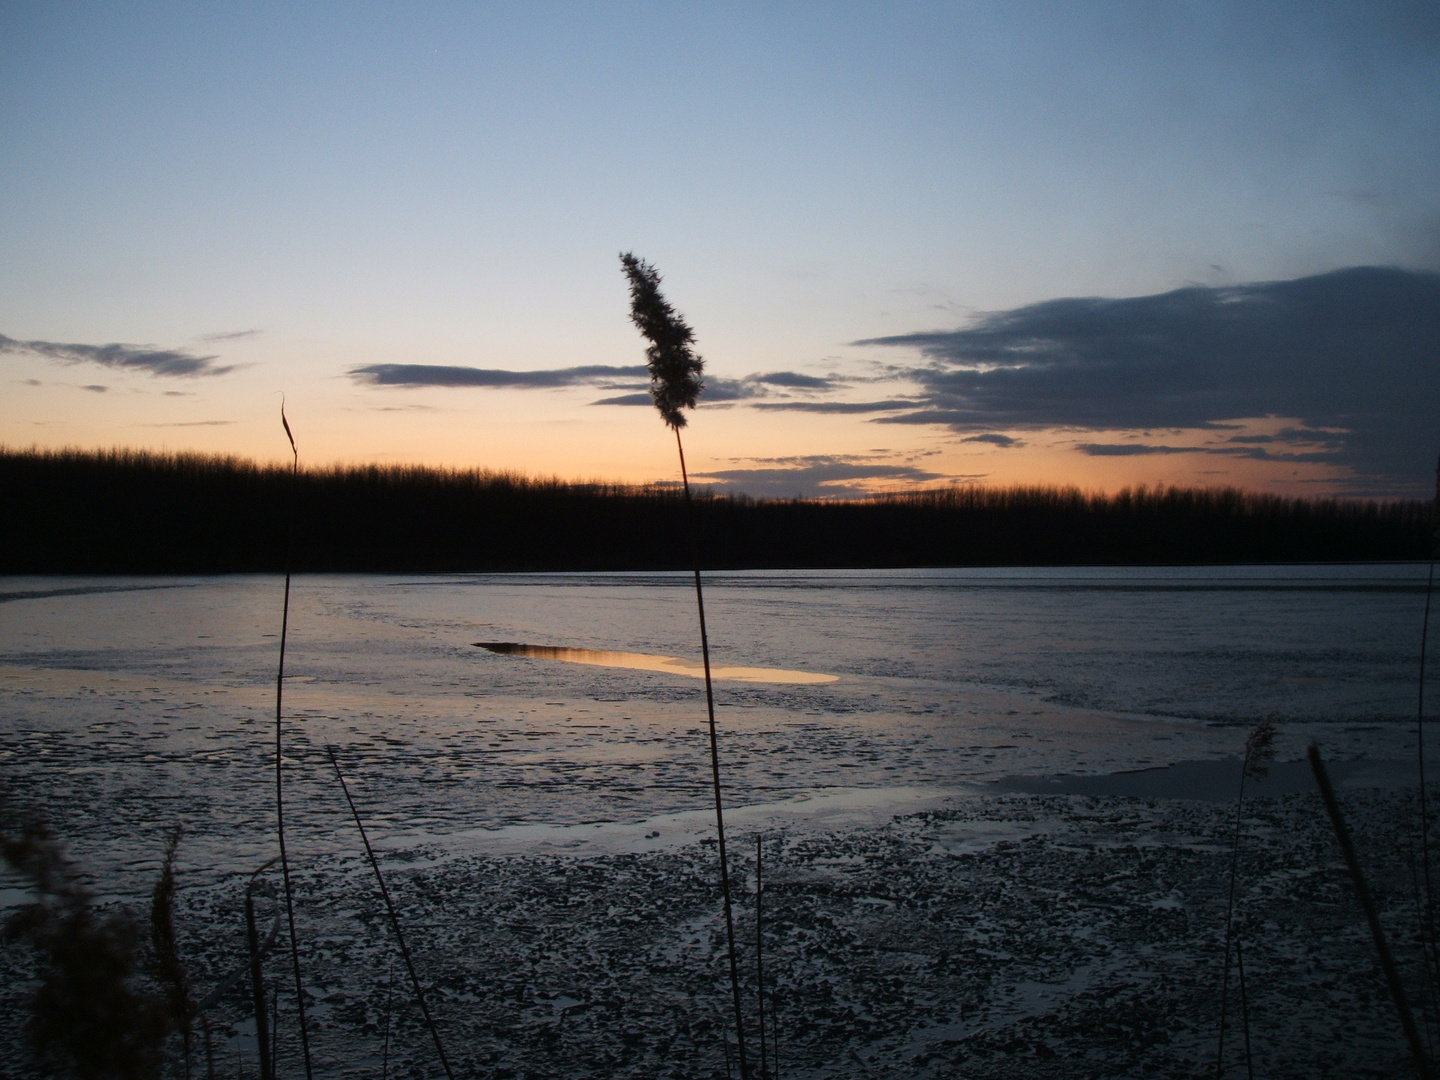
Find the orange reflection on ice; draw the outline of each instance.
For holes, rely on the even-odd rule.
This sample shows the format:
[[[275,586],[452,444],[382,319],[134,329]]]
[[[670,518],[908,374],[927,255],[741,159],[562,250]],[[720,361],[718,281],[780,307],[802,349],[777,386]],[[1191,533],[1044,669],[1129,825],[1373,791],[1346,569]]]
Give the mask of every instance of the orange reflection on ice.
[[[704,678],[704,667],[698,662],[671,657],[648,654],[536,645],[511,642],[475,642],[476,646],[498,654],[515,655],[587,665],[669,673],[696,678]],[[711,678],[747,682],[799,684],[817,684],[835,682],[839,676],[791,670],[738,666],[711,665]]]

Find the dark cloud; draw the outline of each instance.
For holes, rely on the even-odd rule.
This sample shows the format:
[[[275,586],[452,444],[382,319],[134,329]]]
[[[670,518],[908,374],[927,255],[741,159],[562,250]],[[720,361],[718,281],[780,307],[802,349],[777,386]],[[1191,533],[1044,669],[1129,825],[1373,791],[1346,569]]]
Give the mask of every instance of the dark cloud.
[[[1024,441],[999,433],[981,433],[963,438],[959,441],[966,443],[987,443],[1004,448],[1008,448],[1025,445]]]
[[[868,495],[867,481],[896,481],[927,482],[942,479],[942,475],[909,465],[825,455],[781,458],[756,459],[752,466],[707,471],[695,474],[698,478],[723,485],[725,490],[766,497],[849,498]]]
[[[1160,444],[1123,443],[1119,444],[1097,443],[1076,444],[1075,449],[1088,456],[1115,457],[1185,454],[1201,454],[1290,463],[1295,462],[1314,463],[1335,462],[1334,453],[1329,451],[1284,451],[1277,453],[1260,446],[1219,446],[1205,445],[1175,446]]]
[[[434,365],[378,364],[354,367],[347,373],[358,382],[373,387],[413,388],[418,387],[544,389],[574,386],[592,386],[598,389],[631,391],[593,401],[593,405],[641,406],[654,404],[648,390],[648,368],[644,366],[620,367],[598,365],[528,371]],[[821,393],[841,385],[836,379],[783,371],[750,375],[737,379],[707,374],[700,404],[727,404],[767,398],[777,391]],[[805,403],[787,398],[774,402],[779,407],[807,408]],[[863,408],[825,406],[818,411],[868,411]]]
[[[1078,451],[1089,456],[1118,457],[1183,454],[1204,452],[1206,448],[1198,446],[1177,446],[1141,444],[1136,443],[1114,444],[1085,443],[1075,446]]]
[[[704,387],[699,400],[700,405],[724,402],[733,402],[753,398],[763,393],[763,389],[755,385],[752,380],[740,379],[729,379],[708,374],[704,379]]]
[[[80,387],[81,389],[92,392],[99,393],[104,393],[108,392],[110,388],[108,386],[99,384],[85,384]]]
[[[1278,441],[1309,445],[1283,460],[1322,460],[1349,467],[1361,479],[1416,491],[1428,489],[1440,436],[1440,273],[1359,267],[1291,281],[1186,289],[1130,299],[1059,299],[986,316],[964,329],[870,339],[856,344],[918,349],[929,362],[907,372],[923,389],[924,402],[906,415],[877,418],[877,422],[947,424],[956,430],[1073,428],[1096,430],[1164,428],[1224,430],[1224,421],[1267,416],[1295,418],[1305,427]],[[1153,453],[1218,452],[1211,448],[1171,448]],[[1321,452],[1314,429],[1333,429]]]
[[[347,373],[358,381],[372,386],[409,387],[551,388],[598,383],[608,379],[645,377],[648,373],[645,366],[621,367],[596,365],[532,371],[515,371],[457,366],[393,364],[376,364],[353,368]]]
[[[789,371],[782,371],[749,376],[750,381],[772,386],[800,389],[823,390],[832,388],[835,384],[835,380],[828,377],[811,376]]]
[[[810,376],[794,372],[783,371],[748,375],[737,380],[711,375],[704,376],[705,387],[700,400],[700,404],[723,402],[752,401],[769,398],[773,388],[798,391],[804,393],[828,391],[840,385],[835,379]],[[793,400],[786,397],[785,402]]]
[[[799,411],[840,414],[852,414],[913,409],[917,403],[912,399],[864,402],[796,401],[755,402],[753,407],[761,409]]]
[[[0,334],[0,353],[31,354],[66,363],[94,363],[108,368],[146,371],[153,375],[179,377],[222,375],[235,370],[235,365],[217,365],[218,357],[213,355],[198,356],[184,351],[115,343],[100,345],[72,344],[41,341],[19,341]]]

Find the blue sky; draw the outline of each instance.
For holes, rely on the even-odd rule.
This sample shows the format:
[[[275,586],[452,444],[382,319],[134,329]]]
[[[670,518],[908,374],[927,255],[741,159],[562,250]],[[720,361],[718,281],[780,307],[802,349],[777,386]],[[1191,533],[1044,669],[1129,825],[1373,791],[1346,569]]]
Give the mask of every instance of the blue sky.
[[[663,4],[191,5],[13,3],[0,10],[0,354],[0,441],[8,445],[140,445],[277,457],[286,449],[274,415],[282,391],[310,461],[417,461],[633,480],[670,478],[673,450],[653,411],[611,406],[644,391],[633,377],[376,380],[372,371],[448,367],[521,374],[642,364],[616,254],[633,249],[661,268],[668,295],[695,328],[713,388],[686,433],[698,468],[715,482],[761,493],[846,494],[913,484],[1050,480],[1106,488],[1134,482],[1231,483],[1301,492],[1419,492],[1440,447],[1440,378],[1433,305],[1440,236],[1440,15],[1431,4]],[[1194,375],[1210,362],[1159,340],[1155,356],[1073,342],[1055,329],[1026,386],[1061,368],[1085,398],[1118,394],[1117,370],[1156,387],[1111,410],[1013,409],[979,386],[995,368],[917,335],[949,334],[952,347],[1003,324],[1034,331],[1036,306],[1071,298],[1138,299],[1198,288],[1213,300],[1271,298],[1262,286],[1366,266],[1407,270],[1380,305],[1392,330],[1318,359],[1304,321],[1261,320],[1230,358],[1264,354],[1267,378],[1237,397]],[[1374,433],[1393,403],[1416,405],[1405,438],[1380,454]],[[1342,408],[1376,363],[1385,376],[1358,421]],[[1331,303],[1343,328],[1376,315],[1342,290]],[[154,353],[206,360],[200,366],[116,361]],[[1173,407],[1182,395],[1206,395],[1207,409]],[[1185,319],[1151,331],[1195,337]],[[1333,383],[1333,402],[1297,392]],[[1156,304],[1105,309],[1120,319]],[[1016,337],[1005,363],[1026,366]],[[1167,450],[1095,453],[1121,444]]]

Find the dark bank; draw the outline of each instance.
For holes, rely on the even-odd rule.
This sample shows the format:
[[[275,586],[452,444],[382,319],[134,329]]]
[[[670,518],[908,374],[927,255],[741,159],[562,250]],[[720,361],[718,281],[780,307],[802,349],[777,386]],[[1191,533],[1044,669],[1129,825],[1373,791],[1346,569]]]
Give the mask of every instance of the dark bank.
[[[7,524],[0,532],[0,574],[276,572],[284,566],[286,532],[293,538],[295,570],[316,572],[527,571],[686,569],[689,552],[673,542],[686,510],[680,492],[671,488],[561,482],[479,470],[359,466],[303,470],[292,485],[288,469],[229,457],[125,451],[0,451],[0,500]],[[1429,557],[1431,531],[1429,502],[1292,498],[1227,489],[1141,488],[1100,496],[1072,488],[1038,487],[968,487],[845,501],[755,499],[736,495],[701,495],[695,509],[704,565],[727,569],[1014,565],[1173,564],[1404,560]]]

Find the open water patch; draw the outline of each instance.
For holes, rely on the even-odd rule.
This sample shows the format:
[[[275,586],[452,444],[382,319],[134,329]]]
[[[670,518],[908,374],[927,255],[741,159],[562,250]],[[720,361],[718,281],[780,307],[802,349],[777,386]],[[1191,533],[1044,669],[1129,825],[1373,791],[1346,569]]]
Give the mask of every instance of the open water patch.
[[[513,642],[474,642],[476,646],[501,655],[511,655],[585,665],[667,673],[694,678],[705,678],[704,665],[675,657],[651,654],[539,645]],[[758,683],[793,684],[820,684],[837,682],[839,677],[831,674],[772,668],[728,665],[711,665],[711,679]]]

